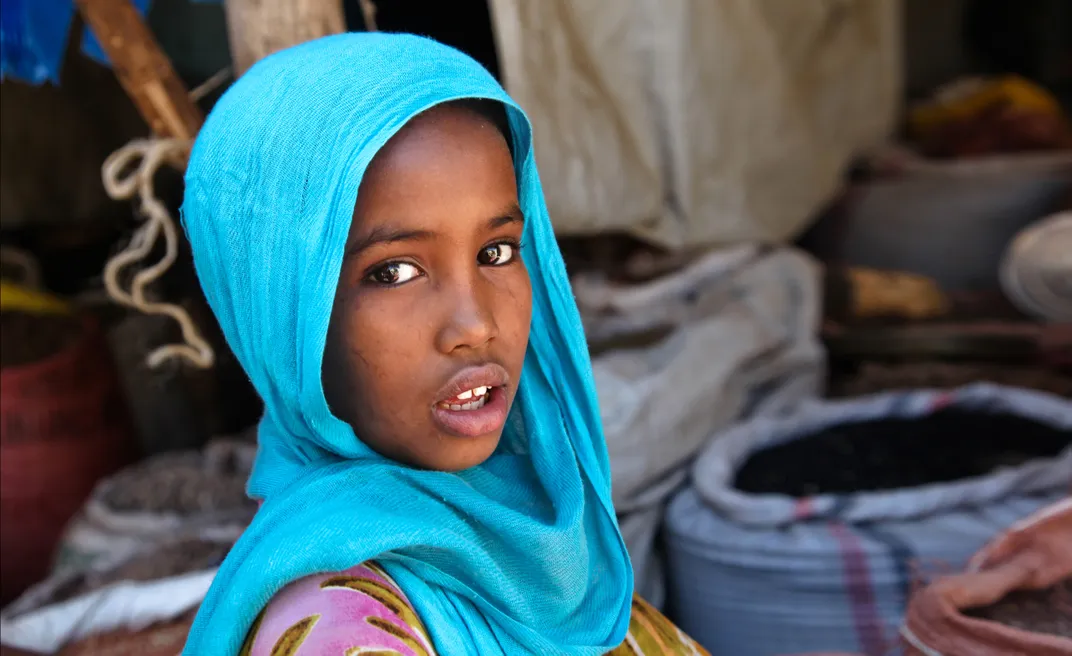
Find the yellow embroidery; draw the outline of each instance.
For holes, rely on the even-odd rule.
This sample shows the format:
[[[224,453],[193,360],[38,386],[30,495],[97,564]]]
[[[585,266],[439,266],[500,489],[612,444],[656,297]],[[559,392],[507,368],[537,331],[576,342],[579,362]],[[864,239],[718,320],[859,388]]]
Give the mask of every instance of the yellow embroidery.
[[[419,618],[408,602],[393,589],[377,581],[353,576],[339,576],[326,579],[320,584],[321,589],[348,589],[365,595],[379,602],[403,622],[407,626],[419,633],[425,644],[420,646],[419,654],[425,655],[430,653],[432,643]]]
[[[684,656],[688,656],[687,646],[681,642],[676,628],[668,619],[639,597],[634,597],[634,601],[632,606],[633,618],[642,620],[651,632],[654,638],[665,647],[667,654],[680,654]]]
[[[640,598],[634,597],[628,635],[621,645],[608,653],[607,656],[710,656],[707,652],[701,648],[679,630],[664,616]]]
[[[321,617],[320,613],[305,618],[296,623],[284,631],[271,650],[270,656],[296,656],[299,649],[314,627]]]
[[[627,633],[625,640],[616,648],[605,655],[607,656],[644,656],[630,634]]]
[[[246,638],[238,656],[251,656],[253,646],[257,636],[259,629],[264,617],[265,612],[263,610],[255,620]]]
[[[404,630],[391,622],[376,616],[371,616],[364,619],[367,623],[391,635],[405,644],[418,656],[429,656],[428,652],[422,644],[412,636]]]

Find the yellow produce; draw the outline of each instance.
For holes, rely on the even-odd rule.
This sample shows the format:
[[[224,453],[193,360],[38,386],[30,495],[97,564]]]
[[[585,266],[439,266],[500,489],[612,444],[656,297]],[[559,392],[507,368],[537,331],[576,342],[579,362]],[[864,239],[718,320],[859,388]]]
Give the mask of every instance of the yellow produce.
[[[950,301],[933,280],[927,277],[906,272],[882,271],[864,268],[849,268],[848,275],[852,290],[852,315],[859,318],[899,317],[917,320],[942,316],[949,311]]]
[[[995,105],[1003,105],[1013,109],[1026,110],[1056,117],[1064,115],[1060,103],[1045,89],[1019,76],[1010,75],[990,80],[969,80],[957,83],[942,90],[932,99],[911,109],[908,118],[908,126],[911,136],[916,139],[924,139],[935,131],[950,123],[969,119]]]

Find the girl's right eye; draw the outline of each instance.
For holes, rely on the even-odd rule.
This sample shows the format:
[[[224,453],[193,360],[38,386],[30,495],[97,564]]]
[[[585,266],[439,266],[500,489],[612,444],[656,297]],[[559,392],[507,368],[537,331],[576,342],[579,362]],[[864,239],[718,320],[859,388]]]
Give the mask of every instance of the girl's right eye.
[[[404,262],[389,262],[374,269],[368,274],[367,279],[371,282],[381,285],[388,286],[399,285],[410,281],[424,274],[418,267],[412,264]]]

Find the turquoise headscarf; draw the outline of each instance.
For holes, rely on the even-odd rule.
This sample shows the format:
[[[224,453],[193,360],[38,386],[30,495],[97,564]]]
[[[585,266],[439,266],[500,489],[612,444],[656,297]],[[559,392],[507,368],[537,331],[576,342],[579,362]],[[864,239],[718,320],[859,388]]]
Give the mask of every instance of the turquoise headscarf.
[[[583,331],[545,205],[531,145],[531,128],[524,114],[480,64],[452,48],[411,35],[351,34],[325,38],[273,55],[250,69],[220,100],[199,134],[187,170],[183,217],[201,284],[227,339],[266,404],[249,492],[266,502],[221,567],[195,621],[184,654],[235,656],[256,615],[286,583],[313,573],[341,570],[374,558],[403,586],[442,654],[601,654],[621,644],[629,623],[633,575],[611,503],[609,466]],[[526,219],[523,256],[533,284],[533,313],[529,344],[517,397],[500,447],[484,464],[459,473],[419,471],[380,457],[329,411],[320,378],[329,318],[359,184],[372,157],[408,120],[434,105],[462,98],[491,98],[507,105],[521,205]]]

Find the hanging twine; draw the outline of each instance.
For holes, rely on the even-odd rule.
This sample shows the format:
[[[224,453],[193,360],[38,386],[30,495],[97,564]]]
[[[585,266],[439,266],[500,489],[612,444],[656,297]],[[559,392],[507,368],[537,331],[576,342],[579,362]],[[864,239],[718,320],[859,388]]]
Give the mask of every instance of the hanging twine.
[[[165,205],[155,196],[154,177],[161,165],[167,163],[182,169],[191,144],[186,140],[153,138],[132,141],[108,157],[102,168],[103,183],[108,196],[117,200],[128,200],[137,195],[141,204],[140,211],[145,221],[135,232],[128,246],[105,264],[104,283],[109,296],[119,304],[136,309],[146,314],[165,315],[174,319],[180,326],[184,343],[161,346],[148,354],[147,363],[150,368],[156,368],[173,358],[181,358],[197,368],[210,368],[214,362],[214,351],[202,336],[185,309],[175,304],[155,302],[146,298],[146,287],[161,277],[176,260],[178,251],[178,230]],[[123,289],[119,282],[120,273],[127,267],[145,261],[160,238],[164,240],[165,254],[158,262],[142,269],[135,274],[129,291]]]
[[[161,346],[147,356],[147,364],[154,369],[175,358],[181,358],[197,368],[208,369],[214,364],[214,351],[201,334],[184,308],[175,304],[152,302],[145,297],[145,288],[161,277],[176,260],[178,249],[178,232],[175,222],[165,206],[155,195],[154,178],[162,164],[169,164],[180,170],[184,168],[191,142],[178,139],[152,138],[134,140],[108,157],[102,168],[102,181],[107,194],[115,200],[129,200],[138,195],[145,222],[135,232],[126,248],[106,263],[103,276],[106,292],[115,302],[148,314],[167,315],[179,323],[184,343]],[[160,237],[164,239],[165,253],[161,260],[135,274],[129,292],[120,287],[119,276],[124,269],[147,258]],[[233,76],[233,69],[228,65],[189,93],[195,102],[212,92]]]

